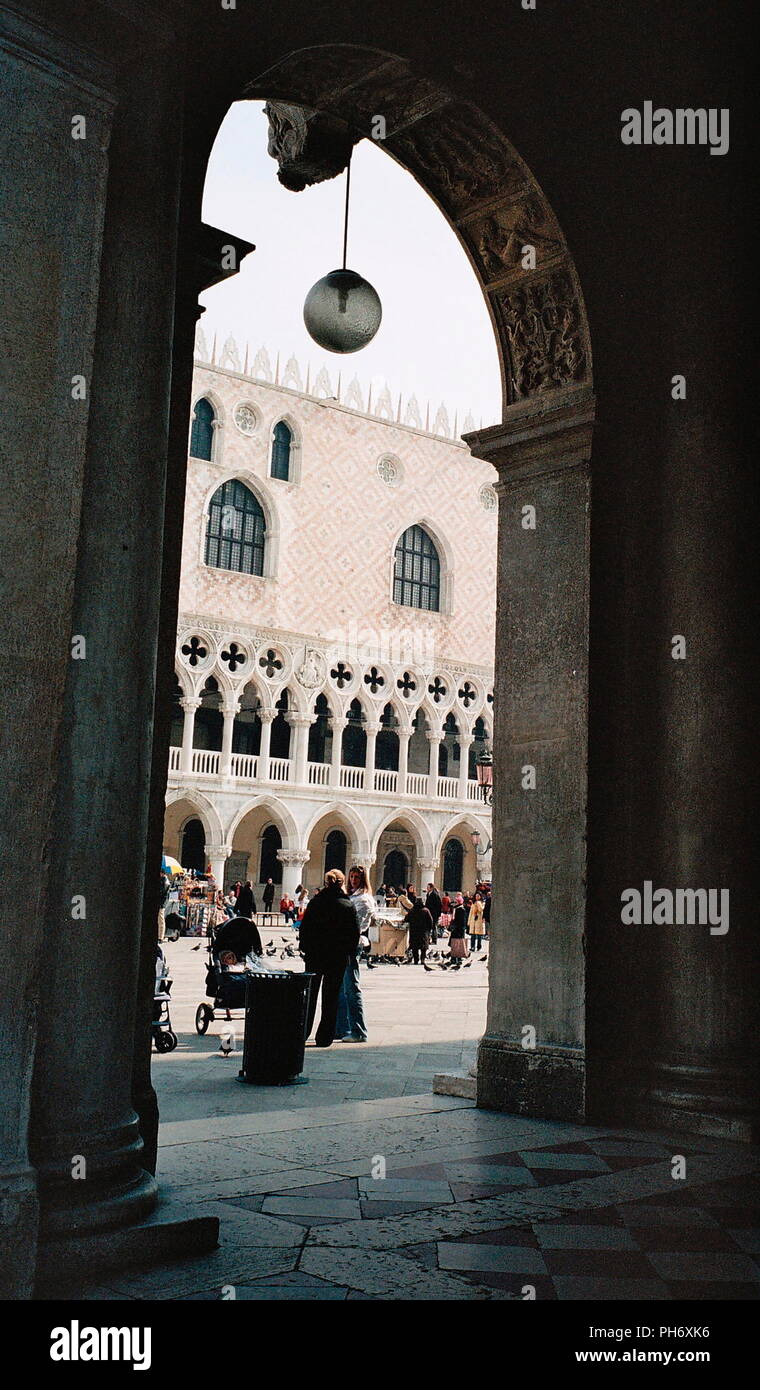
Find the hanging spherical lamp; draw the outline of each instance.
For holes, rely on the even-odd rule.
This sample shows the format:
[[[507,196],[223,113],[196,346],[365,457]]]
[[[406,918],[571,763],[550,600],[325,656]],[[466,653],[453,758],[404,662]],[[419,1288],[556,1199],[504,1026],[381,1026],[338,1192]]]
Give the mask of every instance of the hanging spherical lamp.
[[[356,352],[367,345],[376,335],[382,319],[382,305],[376,290],[366,279],[346,267],[349,198],[350,188],[350,160],[347,167],[343,257],[343,268],[332,271],[314,284],[307,294],[303,311],[305,325],[312,339],[321,347],[331,352],[343,354]]]
[[[382,314],[381,302],[373,286],[356,272],[346,269],[333,270],[313,285],[306,297],[303,313],[307,330],[314,341],[321,347],[332,352],[345,354],[355,352],[366,346],[374,337],[380,325]]]

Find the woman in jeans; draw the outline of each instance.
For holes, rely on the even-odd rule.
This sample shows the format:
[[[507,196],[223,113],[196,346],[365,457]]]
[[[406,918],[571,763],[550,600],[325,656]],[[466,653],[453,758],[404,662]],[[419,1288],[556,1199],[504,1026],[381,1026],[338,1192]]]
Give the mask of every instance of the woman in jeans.
[[[360,931],[360,947],[348,961],[339,996],[335,1038],[342,1041],[361,1042],[368,1040],[359,975],[359,959],[362,949],[361,939],[366,940],[375,914],[375,903],[365,867],[361,865],[355,865],[349,870],[347,886],[351,901],[356,910]]]

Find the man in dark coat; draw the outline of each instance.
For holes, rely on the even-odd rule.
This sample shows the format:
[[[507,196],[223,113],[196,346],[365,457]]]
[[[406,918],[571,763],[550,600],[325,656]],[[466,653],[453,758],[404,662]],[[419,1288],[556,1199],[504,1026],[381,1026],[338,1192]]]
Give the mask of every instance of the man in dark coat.
[[[442,902],[441,897],[433,883],[429,883],[427,894],[425,901],[425,906],[430,913],[433,925],[432,939],[435,941],[438,935],[438,925],[439,919],[442,913]]]
[[[236,912],[238,917],[243,917],[252,918],[256,912],[256,904],[252,889],[252,885],[251,881],[247,881],[239,891],[236,904]]]
[[[404,919],[409,928],[409,943],[411,950],[414,964],[420,963],[424,964],[433,924],[432,917],[421,897],[416,897],[414,905]]]
[[[275,893],[275,887],[272,879],[268,878],[263,891],[263,896],[264,910],[268,912],[272,911]]]
[[[331,870],[326,874],[324,888],[309,902],[300,925],[299,944],[305,956],[305,971],[315,975],[310,998],[306,1033],[308,1038],[314,1021],[320,985],[322,992],[321,1016],[315,1039],[317,1047],[329,1047],[334,1041],[340,988],[349,957],[358,950],[360,932],[356,910],[345,890],[345,875],[339,870]]]

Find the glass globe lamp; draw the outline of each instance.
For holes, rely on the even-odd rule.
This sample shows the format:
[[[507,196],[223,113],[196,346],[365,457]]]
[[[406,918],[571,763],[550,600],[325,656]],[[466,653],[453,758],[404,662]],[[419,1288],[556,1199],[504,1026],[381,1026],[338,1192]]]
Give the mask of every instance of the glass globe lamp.
[[[366,346],[376,335],[382,319],[382,307],[380,299],[374,287],[356,272],[346,269],[332,271],[313,285],[306,297],[303,313],[306,328],[313,340],[321,347],[331,352],[345,354],[356,352]]]

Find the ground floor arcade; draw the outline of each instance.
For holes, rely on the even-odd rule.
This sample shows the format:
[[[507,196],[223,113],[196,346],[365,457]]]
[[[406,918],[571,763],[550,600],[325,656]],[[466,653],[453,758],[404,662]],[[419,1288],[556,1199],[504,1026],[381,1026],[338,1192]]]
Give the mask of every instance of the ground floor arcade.
[[[163,850],[187,867],[204,871],[210,866],[218,884],[250,879],[255,889],[270,880],[292,896],[300,883],[314,891],[330,867],[346,870],[353,862],[366,865],[372,884],[399,887],[412,883],[421,891],[431,881],[450,891],[472,890],[477,882],[490,876],[490,815],[487,807],[462,808],[431,806],[399,808],[388,802],[362,802],[339,798],[326,800],[317,794],[282,796],[205,792],[196,787],[178,787],[168,792]]]

